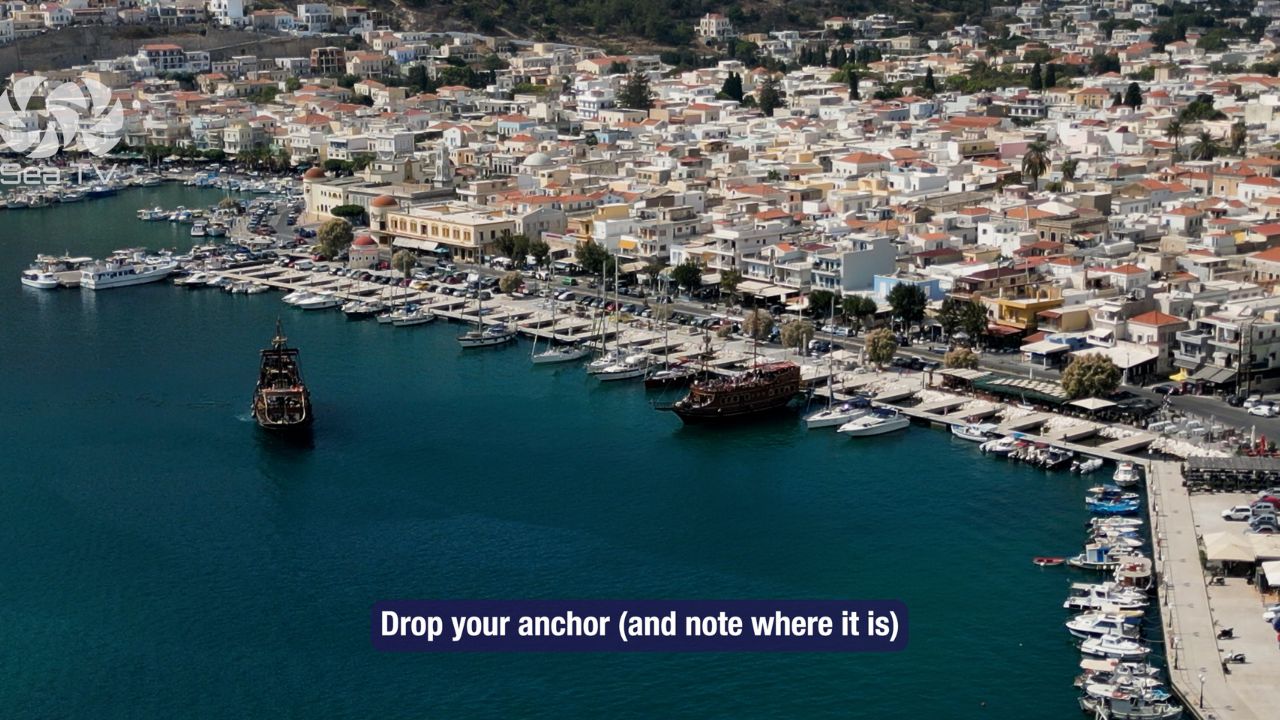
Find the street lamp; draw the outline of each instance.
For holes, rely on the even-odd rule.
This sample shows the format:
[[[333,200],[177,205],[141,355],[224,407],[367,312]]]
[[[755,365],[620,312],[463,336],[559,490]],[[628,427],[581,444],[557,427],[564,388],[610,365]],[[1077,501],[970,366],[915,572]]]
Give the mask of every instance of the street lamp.
[[[1198,676],[1200,684],[1200,688],[1198,706],[1202,710],[1204,706],[1204,686],[1206,678],[1206,674],[1203,668],[1202,669]]]

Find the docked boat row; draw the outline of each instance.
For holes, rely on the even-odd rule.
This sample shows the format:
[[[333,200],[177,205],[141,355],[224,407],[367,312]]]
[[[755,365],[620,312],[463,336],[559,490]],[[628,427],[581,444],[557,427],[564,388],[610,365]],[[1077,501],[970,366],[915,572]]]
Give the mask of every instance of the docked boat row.
[[[1086,550],[1066,563],[1082,570],[1110,573],[1112,579],[1099,582],[1072,582],[1062,608],[1074,613],[1063,624],[1081,651],[1080,674],[1073,683],[1081,692],[1078,703],[1083,711],[1096,717],[1123,720],[1178,720],[1184,709],[1173,700],[1161,677],[1161,669],[1148,660],[1156,643],[1144,637],[1144,615],[1152,608],[1153,564],[1143,553],[1143,519],[1113,513],[1090,504],[1091,518],[1087,524]],[[1090,489],[1085,501],[1111,504],[1131,501],[1137,506],[1141,498],[1111,484]]]
[[[125,181],[112,180],[107,182],[78,184],[70,183],[15,189],[0,197],[0,208],[11,210],[48,207],[57,204],[74,203],[114,195],[126,185]]]

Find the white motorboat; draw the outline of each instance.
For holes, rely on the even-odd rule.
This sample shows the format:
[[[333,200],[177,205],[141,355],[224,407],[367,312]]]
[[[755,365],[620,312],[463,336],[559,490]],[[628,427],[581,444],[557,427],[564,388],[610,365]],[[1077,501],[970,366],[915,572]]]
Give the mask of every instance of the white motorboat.
[[[994,423],[973,423],[969,424],[957,424],[951,426],[951,434],[959,438],[975,442],[983,443],[989,440],[994,432],[998,429],[999,425]]]
[[[344,303],[341,307],[341,311],[345,314],[348,319],[362,319],[374,316],[386,309],[385,304],[377,300],[366,300],[354,300]]]
[[[193,288],[204,287],[208,285],[210,277],[207,273],[201,272],[195,272],[185,276],[176,278],[173,285],[182,287]]]
[[[544,364],[570,362],[589,356],[592,351],[589,347],[578,345],[562,345],[550,347],[541,352],[536,353],[531,356],[532,364]]]
[[[1141,660],[1150,652],[1150,648],[1132,639],[1108,635],[1090,638],[1081,643],[1081,650],[1083,654],[1124,660]]]
[[[56,273],[34,269],[24,270],[21,274],[21,283],[25,286],[40,289],[56,289],[59,285]]]
[[[836,426],[840,426],[867,415],[871,412],[871,406],[869,401],[863,398],[831,405],[805,416],[806,429],[813,429]]]
[[[1089,458],[1082,461],[1077,461],[1072,464],[1071,471],[1078,474],[1089,474],[1098,470],[1103,466],[1104,460],[1100,458]]]
[[[979,446],[981,451],[985,453],[1001,456],[1007,456],[1020,447],[1022,441],[1014,436],[1009,436],[984,442]]]
[[[259,283],[250,283],[248,288],[244,292],[247,294],[261,294],[269,292],[271,290],[270,286]]]
[[[427,308],[410,306],[393,311],[390,315],[391,319],[391,324],[396,327],[407,327],[425,324],[429,323],[435,320],[437,316]]]
[[[117,253],[105,261],[81,269],[80,286],[94,291],[112,289],[155,282],[165,279],[177,269],[177,264],[171,260],[163,258],[145,258],[139,251]]]
[[[877,409],[868,414],[839,426],[837,432],[852,437],[861,437],[881,435],[900,430],[906,429],[910,424],[910,418],[893,410]]]
[[[340,298],[333,294],[329,293],[318,293],[295,303],[295,307],[308,311],[324,310],[334,308],[341,307],[343,302]]]
[[[516,331],[506,325],[493,325],[484,328],[471,331],[458,336],[458,342],[464,348],[475,348],[499,346],[514,341],[516,337]]]
[[[1136,618],[1122,613],[1098,612],[1087,612],[1076,616],[1066,621],[1065,625],[1071,635],[1081,639],[1086,639],[1105,636],[1110,636],[1133,639],[1137,639],[1140,634],[1141,611],[1139,610]]]
[[[1112,479],[1116,486],[1121,487],[1131,487],[1140,484],[1142,480],[1142,467],[1132,462],[1120,462]]]
[[[1142,527],[1144,522],[1141,518],[1133,517],[1123,517],[1114,516],[1110,517],[1096,517],[1091,519],[1089,524],[1091,528],[1097,529],[1102,528],[1112,528],[1137,529]]]
[[[1121,697],[1096,697],[1086,694],[1078,700],[1083,711],[1095,717],[1104,717],[1113,720],[1177,720],[1183,716],[1183,708],[1171,702],[1167,698],[1159,699],[1128,695],[1121,693]]]
[[[1150,603],[1146,594],[1129,588],[1122,587],[1112,582],[1102,583],[1073,583],[1070,588],[1071,594],[1064,602],[1063,607],[1070,610],[1085,611],[1137,610],[1145,608]]]
[[[610,366],[595,375],[600,381],[617,381],[643,378],[648,368],[650,360],[648,354],[637,354],[626,357],[623,361]]]
[[[205,237],[207,225],[204,221],[196,221],[193,225],[190,231],[190,237]]]
[[[292,305],[295,305],[300,302],[312,298],[313,292],[299,289],[291,292],[281,298],[282,302]]]

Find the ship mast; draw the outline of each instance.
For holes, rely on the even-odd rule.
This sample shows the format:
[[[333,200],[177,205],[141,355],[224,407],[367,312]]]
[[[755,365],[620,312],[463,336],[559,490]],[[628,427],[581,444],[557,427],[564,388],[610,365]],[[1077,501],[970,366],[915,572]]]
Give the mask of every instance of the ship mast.
[[[278,350],[284,348],[287,343],[287,338],[284,333],[281,320],[277,318],[275,335],[272,341],[273,348]]]

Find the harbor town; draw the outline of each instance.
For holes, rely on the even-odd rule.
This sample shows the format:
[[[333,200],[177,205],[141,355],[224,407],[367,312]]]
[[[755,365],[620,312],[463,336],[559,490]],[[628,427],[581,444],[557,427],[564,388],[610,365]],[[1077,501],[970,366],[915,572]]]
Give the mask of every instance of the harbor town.
[[[213,0],[206,5],[0,4],[0,45],[81,24],[157,23],[176,7],[196,21],[307,41],[306,55],[257,57],[140,39],[133,54],[10,73],[0,100],[0,228],[110,205],[149,245],[114,230],[108,252],[48,246],[9,279],[22,290],[11,312],[49,312],[49,300],[79,294],[94,311],[145,292],[148,303],[269,303],[276,324],[260,328],[258,384],[242,397],[259,432],[315,449],[341,395],[359,388],[303,382],[314,351],[294,324],[345,317],[332,333],[398,343],[445,335],[460,364],[498,362],[532,376],[581,377],[585,394],[606,386],[638,397],[676,433],[695,429],[719,438],[770,427],[843,438],[830,463],[852,463],[881,444],[928,434],[962,445],[966,464],[990,476],[1033,470],[1048,482],[1081,482],[1072,543],[1026,556],[1022,572],[1059,579],[1076,674],[1049,681],[1074,688],[1080,711],[1098,719],[1273,718],[1280,696],[1280,250],[1280,3],[1209,9],[1181,3],[1027,3],[992,9],[992,20],[929,34],[891,14],[829,18],[814,28],[750,33],[713,11],[688,28],[698,53],[647,52],[482,32],[409,29],[375,9],[308,4],[292,10]],[[172,204],[133,202],[163,189]],[[800,453],[786,442],[759,452]]]

